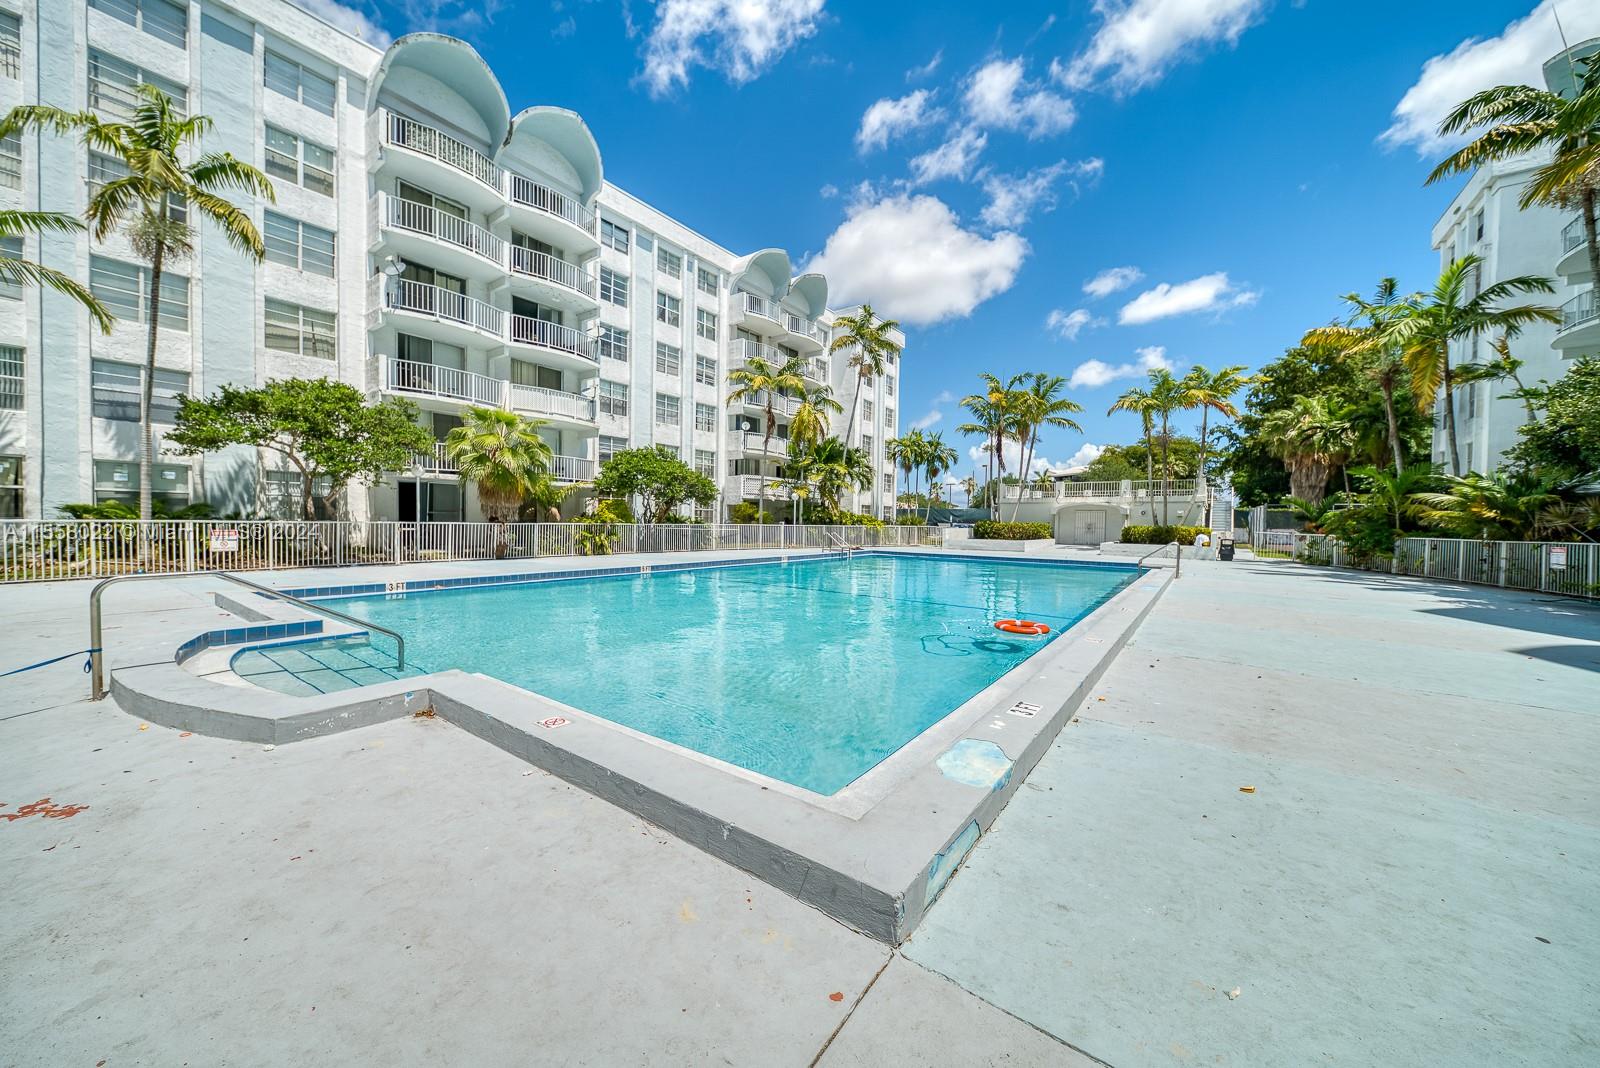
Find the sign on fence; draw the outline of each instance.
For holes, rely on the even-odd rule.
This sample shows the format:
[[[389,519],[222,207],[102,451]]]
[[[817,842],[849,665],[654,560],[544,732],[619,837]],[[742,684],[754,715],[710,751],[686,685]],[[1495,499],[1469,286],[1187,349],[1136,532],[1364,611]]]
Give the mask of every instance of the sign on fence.
[[[236,553],[239,549],[239,530],[235,528],[213,528],[209,533],[209,550],[214,553]]]
[[[1568,550],[1566,546],[1552,544],[1549,548],[1549,568],[1553,571],[1565,571],[1567,564]]]

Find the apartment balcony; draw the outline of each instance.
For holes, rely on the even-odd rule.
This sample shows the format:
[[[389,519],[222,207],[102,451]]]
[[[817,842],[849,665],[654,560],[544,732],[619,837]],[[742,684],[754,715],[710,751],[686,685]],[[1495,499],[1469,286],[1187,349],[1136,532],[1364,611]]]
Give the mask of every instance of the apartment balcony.
[[[759,359],[776,368],[782,367],[788,357],[776,347],[742,338],[737,338],[729,343],[730,366],[746,365],[751,359]]]
[[[597,284],[594,276],[586,268],[533,249],[514,245],[509,248],[509,260],[513,291],[532,298],[541,304],[582,315],[592,315],[598,311]]]
[[[590,458],[559,455],[552,456],[550,467],[551,478],[557,482],[584,482],[593,480],[597,473],[598,466],[596,461]]]
[[[772,412],[781,417],[788,418],[794,415],[799,406],[799,398],[789,397],[774,393],[771,397]],[[763,392],[752,396],[745,397],[740,403],[745,410],[763,417],[767,409],[768,394]]]
[[[459,469],[456,461],[450,456],[445,441],[436,441],[431,451],[414,454],[410,470],[424,477],[458,477]],[[593,459],[556,454],[552,457],[549,469],[550,477],[557,482],[579,482],[592,480],[596,472],[596,463]]]
[[[458,474],[458,464],[449,454],[445,441],[436,441],[431,451],[413,454],[412,464],[410,469],[424,475],[433,475],[454,476]]]
[[[1562,319],[1551,346],[1564,352],[1577,349],[1586,350],[1600,350],[1600,307],[1597,303],[1595,289],[1590,289],[1579,294],[1561,306]]]
[[[402,279],[391,279],[379,273],[369,282],[369,308],[381,316],[392,316],[408,332],[457,346],[483,346],[485,342],[503,344],[506,333],[506,312],[475,298],[436,286]]]
[[[821,354],[825,346],[824,331],[813,320],[788,312],[782,312],[782,320],[785,330],[785,338],[790,346],[807,355]]]
[[[815,356],[806,360],[802,373],[804,378],[822,384],[830,384],[830,362],[826,356]]]
[[[403,179],[486,213],[497,211],[505,206],[505,173],[491,158],[471,146],[435,128],[381,108],[373,117],[377,127],[373,141],[378,147],[378,157],[372,168]]]
[[[381,388],[386,392],[420,402],[427,409],[455,412],[465,406],[506,408],[508,382],[461,369],[393,358],[384,361],[384,373]]]
[[[503,279],[506,268],[506,242],[480,226],[429,206],[379,192],[373,200],[373,233],[382,235],[387,248],[407,261],[424,262],[448,273],[483,282],[497,282]]]
[[[753,293],[738,292],[732,296],[732,318],[735,326],[741,326],[764,337],[781,338],[787,333],[782,318],[785,313],[774,303]]]
[[[776,476],[740,475],[731,475],[725,481],[723,487],[724,498],[728,500],[757,500],[761,496],[762,486],[766,486],[766,496],[769,502],[776,501],[786,501],[791,499],[790,488],[797,484],[796,480],[780,478]]]
[[[762,457],[786,459],[788,454],[788,438],[774,435],[769,442],[764,443],[764,435],[760,430],[734,432],[730,435],[729,446],[735,452],[748,457]]]
[[[581,257],[599,251],[598,218],[594,211],[583,206],[576,197],[516,174],[507,174],[505,185],[509,215],[516,228],[559,248],[568,249]]]
[[[523,354],[537,357],[544,364],[576,372],[583,376],[592,376],[598,373],[598,353],[596,340],[588,334],[572,327],[512,313],[509,318],[508,344],[514,355],[520,350],[526,350]]]
[[[1556,265],[1555,273],[1571,284],[1576,285],[1594,281],[1589,258],[1589,246],[1582,218],[1580,217],[1571,221],[1563,230],[1561,236],[1562,254]]]
[[[563,391],[508,382],[508,404],[511,409],[521,414],[540,419],[554,427],[582,431],[596,432],[596,402],[592,398]]]

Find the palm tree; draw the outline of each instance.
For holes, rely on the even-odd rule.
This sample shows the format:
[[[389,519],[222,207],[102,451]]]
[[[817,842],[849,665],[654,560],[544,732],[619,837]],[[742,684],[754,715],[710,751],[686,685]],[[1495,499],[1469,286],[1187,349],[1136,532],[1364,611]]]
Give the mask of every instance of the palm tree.
[[[64,273],[29,260],[0,255],[0,283],[11,286],[38,285],[53,289],[71,298],[85,308],[104,334],[110,334],[114,318],[89,289]],[[60,213],[0,210],[0,239],[14,237],[27,233],[63,232],[67,233],[82,232],[84,225],[72,216]]]
[[[1067,383],[1065,377],[1036,373],[1026,379],[1026,384],[1018,391],[1015,404],[1018,437],[1023,451],[1021,475],[1025,478],[1031,470],[1032,461],[1040,433],[1044,428],[1069,429],[1082,434],[1082,427],[1069,416],[1084,411],[1081,404],[1060,395]],[[1013,522],[1020,508],[1022,494],[1019,493],[1013,511]]]
[[[1383,325],[1389,340],[1401,351],[1419,409],[1424,411],[1442,389],[1452,475],[1460,474],[1453,392],[1456,384],[1450,357],[1450,344],[1460,341],[1471,345],[1481,333],[1499,333],[1513,338],[1526,326],[1536,322],[1560,322],[1559,310],[1545,305],[1501,306],[1518,293],[1552,293],[1555,287],[1549,278],[1537,276],[1516,276],[1485,286],[1469,296],[1469,290],[1476,289],[1483,258],[1472,254],[1454,260],[1441,274],[1432,292],[1404,305]]]
[[[1180,382],[1182,393],[1182,406],[1187,409],[1198,408],[1202,413],[1199,437],[1199,453],[1197,463],[1197,476],[1206,479],[1206,463],[1208,440],[1208,415],[1215,411],[1220,417],[1230,419],[1237,418],[1238,412],[1230,399],[1252,381],[1242,374],[1246,368],[1242,365],[1225,367],[1214,373],[1197,364]],[[1205,499],[1204,524],[1209,530],[1211,522],[1211,495],[1208,488]]]
[[[833,398],[831,386],[823,384],[814,387],[806,386],[802,378],[802,384],[795,392],[796,407],[790,421],[790,439],[808,445],[826,437],[830,426],[831,416],[841,413],[844,408]]]
[[[1373,465],[1353,468],[1350,472],[1366,482],[1365,505],[1382,508],[1393,520],[1395,531],[1404,531],[1405,519],[1416,514],[1415,495],[1430,490],[1437,478],[1430,463],[1414,464],[1396,473]]]
[[[983,372],[980,376],[984,384],[983,392],[969,395],[962,399],[961,405],[973,415],[973,420],[958,426],[958,432],[984,436],[987,454],[988,484],[993,487],[997,478],[1003,478],[1005,473],[1004,441],[1015,436],[1016,387],[1022,376],[1014,376],[1005,384],[992,374]],[[998,494],[990,492],[989,506],[992,516],[998,517]]]
[[[1143,438],[1145,446],[1147,474],[1147,485],[1153,485],[1154,440],[1153,442],[1155,408],[1154,400],[1149,392],[1141,387],[1131,387],[1116,399],[1107,412],[1108,416],[1120,411],[1136,413],[1141,417]]]
[[[148,332],[140,398],[141,453],[139,509],[141,519],[150,519],[154,450],[151,414],[163,270],[168,260],[185,259],[193,249],[193,230],[188,221],[192,212],[216,225],[229,245],[261,261],[265,246],[247,211],[221,195],[232,189],[274,200],[273,186],[265,174],[227,152],[199,154],[191,164],[183,161],[213,128],[212,119],[203,115],[180,117],[166,93],[147,83],[136,86],[137,101],[130,122],[105,122],[91,110],[75,112],[44,105],[24,105],[13,109],[0,124],[0,139],[26,129],[49,130],[59,135],[77,133],[87,149],[117,158],[129,173],[104,183],[90,196],[85,215],[95,239],[100,242],[125,223],[133,249],[150,264],[146,309]]]
[[[1351,310],[1345,321],[1309,331],[1302,340],[1302,345],[1315,351],[1371,362],[1367,370],[1382,394],[1388,430],[1388,440],[1397,476],[1404,468],[1398,421],[1393,398],[1400,384],[1404,361],[1388,324],[1404,312],[1413,299],[1399,296],[1397,279],[1387,277],[1380,280],[1373,299],[1369,301],[1352,292],[1342,297]]]
[[[972,507],[973,500],[977,492],[978,487],[975,473],[967,476],[961,480],[961,487],[966,495],[968,508]]]
[[[456,463],[461,484],[476,484],[480,506],[491,522],[498,524],[496,556],[505,556],[507,543],[504,531],[505,516],[515,516],[524,500],[533,495],[547,472],[552,458],[552,449],[537,433],[545,423],[501,409],[472,407],[463,412],[461,425],[450,430],[445,439],[447,453]]]
[[[898,355],[902,347],[889,336],[900,327],[896,320],[877,319],[870,304],[863,304],[855,315],[837,316],[834,321],[835,336],[829,348],[830,355],[847,349],[852,351],[847,364],[856,371],[856,388],[846,427],[845,442],[851,441],[864,383],[872,378],[884,374],[888,360]]]
[[[925,522],[931,522],[931,512],[938,476],[942,473],[951,470],[957,461],[958,455],[955,449],[944,441],[940,432],[926,436],[922,458],[922,467],[927,476],[930,490]]]
[[[847,445],[838,438],[827,438],[810,447],[804,462],[805,469],[816,486],[819,497],[832,510],[838,510],[840,498],[853,488],[858,490],[870,487],[873,477],[870,461],[864,451]]]
[[[759,356],[749,356],[743,364],[728,371],[727,380],[734,387],[726,398],[729,405],[741,403],[759,404],[763,407],[765,417],[762,454],[766,455],[777,426],[777,418],[774,403],[778,395],[787,395],[803,391],[805,387],[802,375],[803,363],[797,355],[779,366]],[[765,523],[765,504],[767,497],[767,484],[764,479],[759,487],[758,510],[759,522]]]
[[[1180,382],[1174,378],[1169,370],[1163,368],[1149,372],[1151,386],[1148,394],[1152,415],[1159,417],[1163,475],[1162,486],[1162,523],[1166,526],[1169,522],[1169,493],[1171,477],[1170,456],[1170,419],[1173,413],[1186,407],[1186,393]]]
[[[1486,163],[1522,157],[1539,150],[1551,150],[1551,160],[1536,169],[1519,198],[1523,210],[1536,203],[1578,209],[1588,244],[1587,253],[1592,277],[1600,282],[1600,242],[1597,238],[1597,201],[1600,197],[1600,59],[1592,56],[1579,61],[1584,69],[1576,79],[1576,94],[1570,99],[1548,90],[1526,85],[1501,85],[1474,94],[1448,114],[1438,128],[1443,138],[1481,129],[1481,136],[1443,160],[1426,179],[1431,184],[1449,176],[1471,171]]]
[[[1540,387],[1529,387],[1522,382],[1519,372],[1526,362],[1511,355],[1508,337],[1503,335],[1490,343],[1497,357],[1482,364],[1475,363],[1463,365],[1457,369],[1457,380],[1464,384],[1482,381],[1495,382],[1510,380],[1516,388],[1501,398],[1522,400],[1527,416],[1527,424],[1537,422],[1536,403],[1544,403],[1546,390]]]
[[[536,522],[560,522],[562,506],[574,496],[591,489],[590,483],[578,482],[564,485],[556,482],[547,475],[540,475],[534,479],[517,513],[520,520],[529,515]]]
[[[1334,501],[1326,498],[1315,502],[1305,500],[1299,497],[1289,496],[1282,501],[1282,506],[1292,512],[1302,523],[1305,530],[1311,533],[1323,533],[1326,522],[1336,511]]]
[[[1261,433],[1267,448],[1282,460],[1289,475],[1292,495],[1315,506],[1322,501],[1333,466],[1348,447],[1349,427],[1325,396],[1297,396],[1291,406],[1272,413],[1264,421]]]
[[[1536,525],[1536,533],[1542,536],[1565,535],[1575,540],[1580,539],[1592,542],[1597,540],[1590,532],[1600,533],[1600,497],[1591,496],[1574,501],[1561,501],[1547,506],[1539,514]]]
[[[922,429],[914,428],[899,437],[890,439],[885,443],[886,457],[897,465],[906,477],[907,488],[914,498],[915,490],[914,474],[920,471],[923,465],[927,442]]]
[[[1548,480],[1530,475],[1508,475],[1497,472],[1489,475],[1473,474],[1448,478],[1443,492],[1422,492],[1412,495],[1418,515],[1425,523],[1458,537],[1497,540],[1523,540],[1539,529],[1541,515],[1560,500]]]

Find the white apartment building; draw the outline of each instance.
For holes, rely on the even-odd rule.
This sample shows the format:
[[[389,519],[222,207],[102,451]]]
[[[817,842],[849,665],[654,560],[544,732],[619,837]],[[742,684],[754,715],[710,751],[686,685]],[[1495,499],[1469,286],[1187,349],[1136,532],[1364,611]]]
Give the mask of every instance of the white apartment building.
[[[157,435],[169,428],[176,397],[281,377],[330,377],[359,387],[371,398],[407,397],[440,442],[470,405],[506,408],[543,421],[558,481],[587,481],[616,450],[661,443],[717,482],[722,495],[707,519],[781,481],[792,401],[780,397],[778,439],[763,450],[761,407],[728,404],[727,371],[749,357],[804,358],[808,376],[848,406],[856,387],[845,353],[828,356],[833,320],[825,277],[796,273],[782,249],[735,254],[605,180],[599,145],[578,113],[550,105],[512,109],[498,81],[470,44],[434,33],[408,34],[383,52],[283,0],[0,0],[0,108],[31,101],[124,116],[141,81],[161,86],[183,109],[215,120],[205,150],[229,151],[269,173],[277,201],[248,203],[268,247],[260,265],[230,249],[215,230],[200,224],[193,257],[167,268],[155,381]],[[119,319],[105,337],[70,300],[48,290],[0,291],[0,516],[57,517],[61,504],[138,495],[138,400],[145,344],[143,267],[122,236],[53,235],[5,239],[10,249],[87,281]],[[159,456],[153,492],[169,504],[209,501],[219,513],[299,515],[299,482],[274,454],[243,448],[197,457]],[[82,213],[94,183],[116,173],[117,163],[67,138],[29,133],[0,143],[0,207]],[[350,488],[350,514],[406,520],[483,518],[440,445],[368,492]],[[883,445],[897,433],[899,362],[863,390],[855,442],[869,451],[876,479],[850,506],[892,516],[896,476]]]
[[[1534,171],[1549,159],[1546,154],[1479,167],[1433,227],[1432,246],[1439,254],[1441,269],[1457,258],[1473,253],[1483,257],[1479,286],[1522,275],[1551,276],[1558,284],[1554,296],[1534,295],[1524,299],[1560,306],[1562,324],[1533,324],[1510,343],[1513,356],[1526,362],[1519,375],[1530,386],[1559,379],[1576,356],[1600,352],[1600,324],[1582,224],[1574,214],[1538,204],[1523,211],[1517,202]],[[1505,397],[1515,386],[1510,382],[1479,382],[1459,388],[1454,402],[1462,471],[1489,471],[1498,466],[1505,451],[1518,442],[1518,431],[1528,416],[1522,401]],[[1573,83],[1570,62],[1600,50],[1600,38],[1582,43],[1550,59],[1544,66],[1545,83],[1555,92],[1571,93]],[[1494,360],[1493,337],[1480,337],[1471,344],[1460,342],[1451,351],[1452,366]],[[1450,469],[1442,396],[1435,408],[1432,460],[1445,470]]]

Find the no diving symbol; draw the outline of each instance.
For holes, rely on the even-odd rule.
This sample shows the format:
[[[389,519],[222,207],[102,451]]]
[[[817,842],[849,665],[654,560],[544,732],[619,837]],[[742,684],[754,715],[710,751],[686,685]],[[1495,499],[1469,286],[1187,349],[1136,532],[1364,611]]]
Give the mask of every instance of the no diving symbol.
[[[1008,714],[1026,718],[1034,718],[1041,710],[1041,706],[1026,702],[1017,702],[1007,710]]]

